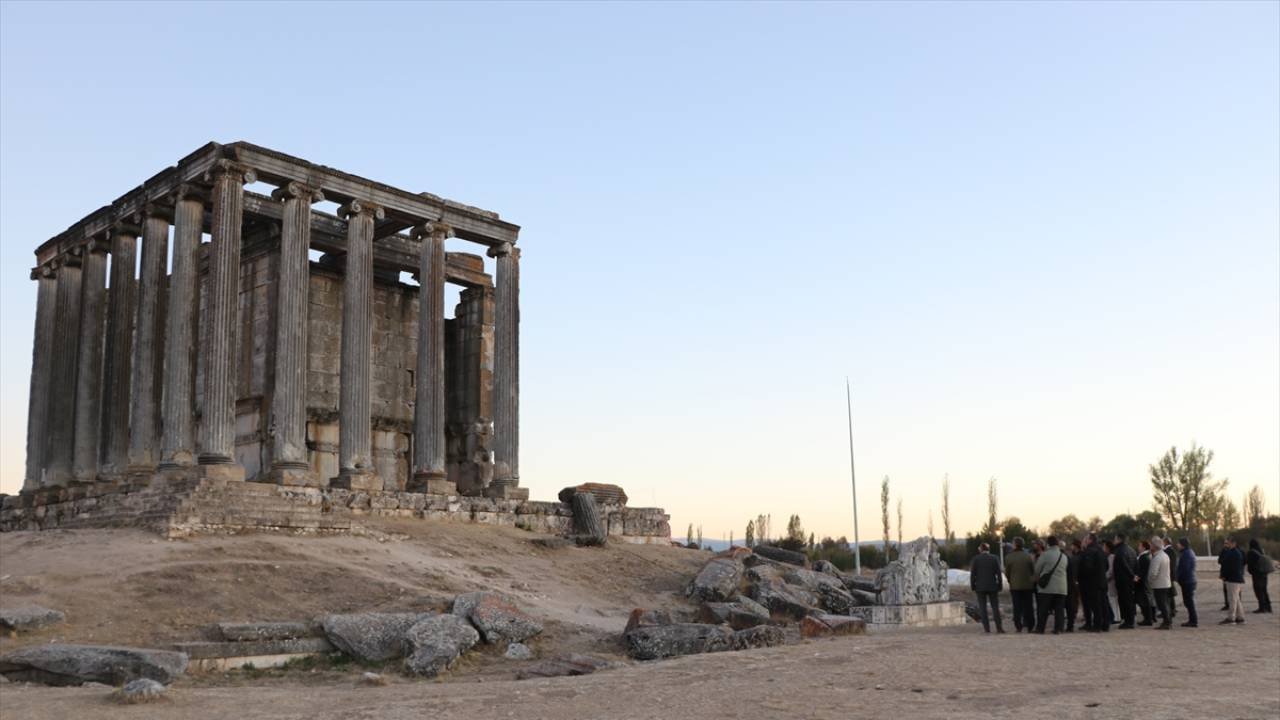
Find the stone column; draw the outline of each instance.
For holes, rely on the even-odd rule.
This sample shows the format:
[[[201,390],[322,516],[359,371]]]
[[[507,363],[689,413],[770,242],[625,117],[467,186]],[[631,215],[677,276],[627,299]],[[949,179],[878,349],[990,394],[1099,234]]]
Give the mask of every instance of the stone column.
[[[33,269],[30,278],[38,282],[36,313],[33,338],[26,449],[26,466],[22,492],[32,492],[40,487],[45,465],[44,461],[47,442],[49,392],[51,373],[50,363],[53,352],[54,318],[56,308],[57,280],[52,268],[46,265]]]
[[[457,493],[455,484],[447,480],[445,427],[446,423],[444,307],[445,275],[445,240],[454,233],[445,223],[428,223],[415,229],[413,234],[421,243],[419,275],[418,341],[416,371],[416,391],[414,415],[414,473],[408,489],[415,492],[452,495]]]
[[[235,459],[236,366],[238,337],[240,255],[243,212],[243,185],[256,179],[251,169],[226,159],[218,161],[206,178],[212,183],[213,209],[207,301],[208,305],[203,343],[204,370],[203,411],[200,427],[200,452],[198,459],[202,475],[221,479],[243,481],[244,469]]]
[[[86,245],[82,262],[82,284],[77,373],[75,388],[75,413],[73,470],[74,482],[91,483],[97,479],[100,456],[100,424],[102,408],[103,356],[103,340],[106,298],[107,243],[101,239],[93,239]]]
[[[59,259],[51,378],[47,437],[45,486],[65,486],[71,483],[73,472],[74,422],[81,297],[81,284],[80,247]]]
[[[348,221],[347,246],[343,293],[343,315],[341,337],[339,460],[339,476],[331,481],[333,486],[355,489],[381,489],[380,481],[373,471],[371,444],[371,381],[373,278],[372,241],[375,220],[383,217],[383,210],[374,204],[353,201],[339,209],[339,215]]]
[[[320,190],[298,182],[291,182],[273,192],[273,198],[283,201],[275,343],[274,388],[272,392],[269,430],[271,443],[271,479],[280,484],[293,485],[315,485],[316,475],[311,471],[306,441],[308,340],[309,258],[311,219],[311,204],[324,200]]]
[[[169,226],[172,212],[160,205],[147,205],[143,227],[141,268],[132,372],[132,404],[128,471],[131,476],[148,478],[156,469],[159,459],[159,436],[162,371],[157,366],[162,362],[163,322],[160,305],[167,272]]]
[[[493,419],[494,423],[494,479],[486,494],[495,497],[527,499],[529,491],[519,488],[518,449],[519,346],[519,264],[520,250],[508,242],[489,248],[489,255],[497,260],[495,300]]]
[[[112,480],[117,479],[127,468],[129,436],[130,391],[135,310],[135,257],[137,238],[140,230],[135,223],[121,221],[112,228],[111,268],[106,337],[106,356],[103,376],[104,380],[101,441],[104,455],[101,474]]]
[[[160,470],[171,472],[196,465],[194,434],[195,327],[198,321],[199,291],[199,256],[202,232],[205,195],[203,189],[184,183],[174,195],[174,223],[172,260],[166,316],[163,411]]]

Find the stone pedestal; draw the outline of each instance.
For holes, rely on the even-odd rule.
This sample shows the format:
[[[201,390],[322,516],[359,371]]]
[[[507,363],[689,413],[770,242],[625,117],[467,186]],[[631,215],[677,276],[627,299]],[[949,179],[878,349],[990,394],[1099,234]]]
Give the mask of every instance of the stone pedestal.
[[[358,471],[340,471],[340,475],[328,481],[330,487],[342,489],[368,491],[382,491],[382,481],[377,475],[371,472],[364,472]]]
[[[484,490],[484,496],[490,498],[527,501],[529,498],[529,492],[527,488],[522,488],[509,484],[501,484],[496,481]]]
[[[303,487],[321,487],[325,485],[321,478],[307,466],[285,465],[273,465],[267,476],[268,481],[279,485]]]
[[[448,480],[444,473],[415,473],[410,479],[405,488],[407,492],[424,493],[438,495],[458,495],[456,483]]]
[[[189,473],[193,477],[205,480],[228,482],[243,482],[245,478],[245,468],[237,463],[222,463],[220,464],[201,464],[189,469],[181,469],[177,471]],[[173,472],[171,469],[166,472]]]

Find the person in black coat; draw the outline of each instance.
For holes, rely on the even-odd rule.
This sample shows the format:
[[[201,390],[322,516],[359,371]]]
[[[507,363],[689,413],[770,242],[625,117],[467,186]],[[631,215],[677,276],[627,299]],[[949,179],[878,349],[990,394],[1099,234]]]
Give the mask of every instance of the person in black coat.
[[[1244,586],[1244,571],[1245,565],[1244,556],[1240,551],[1234,538],[1228,537],[1222,554],[1219,559],[1221,564],[1220,572],[1228,591],[1228,617],[1219,623],[1224,625],[1244,623],[1242,607],[1242,594]]]
[[[1151,550],[1149,541],[1142,540],[1139,544],[1140,551],[1138,555],[1137,566],[1137,580],[1135,584],[1135,590],[1137,606],[1142,616],[1142,621],[1137,624],[1143,626],[1153,626],[1153,612],[1154,598],[1147,580],[1147,576],[1150,566],[1151,559],[1150,554]]]
[[[987,542],[979,545],[979,553],[972,561],[970,571],[970,584],[977,597],[980,619],[986,633],[990,632],[988,609],[989,603],[998,634],[1004,633],[999,605],[999,593],[1003,586],[1003,574],[999,558],[991,554]]]
[[[1267,586],[1268,574],[1275,569],[1272,562],[1264,553],[1258,540],[1254,538],[1249,540],[1249,550],[1246,557],[1248,570],[1251,577],[1253,590],[1259,606],[1253,613],[1272,613],[1272,607]]]
[[[1072,539],[1067,557],[1068,589],[1066,601],[1067,623],[1066,632],[1070,633],[1074,632],[1076,616],[1080,605],[1079,572],[1079,563],[1082,546],[1078,539]]]
[[[1109,607],[1107,584],[1108,560],[1095,533],[1090,533],[1086,536],[1083,550],[1080,555],[1078,567],[1078,580],[1083,608],[1084,630],[1088,632],[1104,632],[1109,630],[1109,621],[1107,615]]]
[[[1137,579],[1137,557],[1133,549],[1126,544],[1126,538],[1124,534],[1117,533],[1114,538],[1114,546],[1113,553],[1115,558],[1113,572],[1116,583],[1116,591],[1121,623],[1118,629],[1133,629],[1135,625],[1135,609],[1134,592]]]
[[[1176,598],[1178,585],[1176,581],[1177,576],[1177,568],[1179,560],[1179,555],[1171,538],[1167,536],[1163,538],[1164,546],[1164,550],[1169,559],[1170,569],[1170,576],[1173,580],[1173,585],[1170,590],[1168,600],[1170,613],[1170,617],[1176,617],[1177,613],[1176,602]]]

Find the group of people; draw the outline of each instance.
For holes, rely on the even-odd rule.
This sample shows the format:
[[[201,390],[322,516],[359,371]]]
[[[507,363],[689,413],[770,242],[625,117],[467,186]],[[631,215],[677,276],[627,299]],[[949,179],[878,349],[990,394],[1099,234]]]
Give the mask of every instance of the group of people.
[[[1114,624],[1122,631],[1144,625],[1169,630],[1178,611],[1175,589],[1179,589],[1187,618],[1181,627],[1199,626],[1195,597],[1197,583],[1196,556],[1187,538],[1180,538],[1175,545],[1169,538],[1156,536],[1139,542],[1136,551],[1122,533],[1100,543],[1096,533],[1089,533],[1083,540],[1072,539],[1065,550],[1056,536],[1035,541],[1029,550],[1021,538],[1014,538],[1001,560],[990,552],[989,544],[982,543],[970,569],[970,586],[977,596],[978,613],[985,632],[990,632],[993,619],[998,633],[1005,633],[998,599],[1007,577],[1015,631],[1044,634],[1049,616],[1053,615],[1053,634],[1075,632],[1078,613],[1083,616],[1082,632],[1108,632]],[[1256,539],[1250,541],[1248,553],[1244,553],[1233,538],[1228,538],[1218,558],[1219,576],[1223,583],[1225,617],[1219,625],[1244,624],[1242,600],[1246,572],[1251,576],[1258,607],[1253,613],[1272,613],[1266,577],[1275,567]]]

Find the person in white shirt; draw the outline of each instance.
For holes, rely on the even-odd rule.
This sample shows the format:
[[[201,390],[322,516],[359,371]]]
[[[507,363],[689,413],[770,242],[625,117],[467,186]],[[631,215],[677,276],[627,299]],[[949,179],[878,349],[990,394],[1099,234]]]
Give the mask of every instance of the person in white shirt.
[[[1163,540],[1158,536],[1152,538],[1151,545],[1150,564],[1147,575],[1147,584],[1154,596],[1156,606],[1162,622],[1157,628],[1163,630],[1171,629],[1172,625],[1170,612],[1169,599],[1172,585],[1170,573],[1170,562],[1168,556],[1163,550]]]

